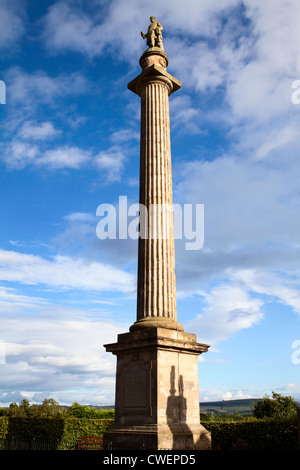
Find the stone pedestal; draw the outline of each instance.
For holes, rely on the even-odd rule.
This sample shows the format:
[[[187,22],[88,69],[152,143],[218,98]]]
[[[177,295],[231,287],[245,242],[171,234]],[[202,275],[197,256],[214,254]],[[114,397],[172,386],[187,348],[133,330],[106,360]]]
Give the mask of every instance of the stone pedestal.
[[[140,203],[147,210],[147,218],[140,217],[141,226],[138,251],[137,314],[136,322],[130,327],[130,332],[119,335],[116,343],[105,345],[107,351],[117,355],[115,423],[104,435],[104,449],[210,449],[210,435],[200,423],[198,379],[198,355],[208,350],[209,346],[197,343],[195,335],[186,333],[177,320],[176,297],[174,234],[172,204],[172,183],[169,108],[169,95],[180,88],[181,83],[167,72],[168,58],[161,48],[153,47],[146,50],[139,61],[143,72],[128,84],[128,88],[141,98],[140,189]]]
[[[116,392],[115,411],[115,424],[106,431],[104,438],[104,449],[210,449],[210,435],[200,423],[198,376],[198,355],[208,350],[207,345],[197,343],[194,335],[170,329],[160,328],[146,328],[119,335],[117,343],[105,345],[106,349],[117,356]]]

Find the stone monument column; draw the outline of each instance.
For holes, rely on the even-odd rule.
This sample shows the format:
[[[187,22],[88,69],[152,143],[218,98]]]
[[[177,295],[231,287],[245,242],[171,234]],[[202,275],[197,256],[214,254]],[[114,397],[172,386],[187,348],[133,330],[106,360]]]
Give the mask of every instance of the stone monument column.
[[[137,316],[128,333],[119,334],[116,343],[104,345],[107,351],[117,356],[115,408],[115,423],[104,433],[104,449],[179,449],[210,449],[211,443],[210,434],[200,423],[198,372],[198,356],[209,349],[208,345],[196,342],[196,335],[184,332],[183,327],[177,322],[176,299],[174,233],[172,205],[172,183],[169,112],[169,96],[181,87],[181,83],[167,72],[168,58],[162,46],[161,24],[152,16],[147,34],[141,33],[149,46],[140,59],[141,72],[127,87],[141,98],[140,186],[140,207],[145,209],[140,214],[140,236],[138,249]]]
[[[131,327],[131,331],[137,328],[152,326],[157,326],[183,330],[182,326],[177,323],[176,298],[175,263],[174,231],[173,220],[171,155],[169,113],[169,95],[180,88],[180,82],[167,73],[168,58],[162,49],[157,47],[152,47],[143,54],[140,60],[142,74],[128,84],[128,89],[141,96],[140,188],[140,205],[147,210],[140,215],[141,235],[138,250],[137,323]]]

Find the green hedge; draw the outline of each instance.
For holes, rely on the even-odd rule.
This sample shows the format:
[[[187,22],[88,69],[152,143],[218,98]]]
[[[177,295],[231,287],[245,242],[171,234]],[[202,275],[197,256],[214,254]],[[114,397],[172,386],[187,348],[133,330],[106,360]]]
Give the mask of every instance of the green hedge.
[[[202,423],[211,433],[212,439],[212,450],[300,450],[298,435],[297,419],[289,418],[291,419],[257,419],[235,422],[220,422],[214,421]]]
[[[64,432],[62,435],[58,448],[61,450],[65,450],[72,449],[76,448],[76,443],[80,440],[82,436],[102,436],[108,426],[112,425],[114,421],[113,419],[99,419],[77,418],[74,418],[65,420]]]
[[[212,433],[212,450],[299,450],[297,419],[279,420],[266,419],[262,420],[254,419],[245,421],[230,422],[212,421],[202,422],[207,430]],[[68,418],[64,417],[58,418],[35,418],[13,417],[0,417],[0,440],[29,440],[34,438],[40,441],[48,441],[55,442],[55,447],[59,450],[69,450],[76,449],[77,442],[85,435],[92,436],[101,436],[109,425],[113,424],[113,419]]]
[[[35,418],[13,417],[0,417],[0,440],[5,440],[9,441],[13,439],[17,441],[28,440],[35,438],[40,441],[48,441],[55,442],[57,450],[69,450],[76,449],[77,442],[84,436],[101,436],[109,425],[113,424],[114,420],[110,419],[69,418]]]

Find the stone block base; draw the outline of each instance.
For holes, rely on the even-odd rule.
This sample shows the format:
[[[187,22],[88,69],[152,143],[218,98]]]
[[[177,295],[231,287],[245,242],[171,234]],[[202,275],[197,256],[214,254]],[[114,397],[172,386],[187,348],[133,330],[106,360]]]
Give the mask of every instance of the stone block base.
[[[191,430],[188,426],[178,424],[169,426],[164,425],[160,426],[155,425],[139,426],[130,426],[122,428],[116,425],[109,428],[104,435],[104,450],[211,450],[211,434],[201,425]]]
[[[134,449],[167,450],[171,449],[184,450],[210,449],[210,434],[200,423],[198,376],[198,355],[208,350],[208,345],[196,342],[196,336],[182,331],[164,328],[141,328],[118,336],[118,343],[105,345],[106,349],[117,356],[115,415],[115,425],[107,430],[104,437],[104,442],[107,449]]]

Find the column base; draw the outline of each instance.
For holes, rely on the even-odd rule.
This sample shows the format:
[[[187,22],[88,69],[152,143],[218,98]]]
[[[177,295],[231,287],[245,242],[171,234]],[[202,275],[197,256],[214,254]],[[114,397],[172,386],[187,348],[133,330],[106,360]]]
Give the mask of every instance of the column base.
[[[170,318],[158,317],[146,317],[135,322],[130,328],[130,332],[145,328],[163,328],[180,331],[184,331],[184,329],[182,325],[178,322],[177,321]]]

